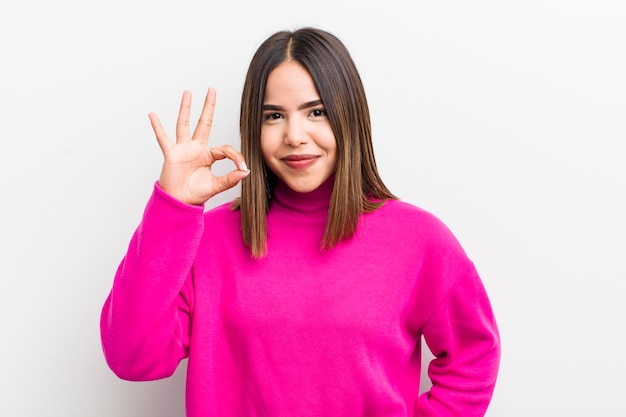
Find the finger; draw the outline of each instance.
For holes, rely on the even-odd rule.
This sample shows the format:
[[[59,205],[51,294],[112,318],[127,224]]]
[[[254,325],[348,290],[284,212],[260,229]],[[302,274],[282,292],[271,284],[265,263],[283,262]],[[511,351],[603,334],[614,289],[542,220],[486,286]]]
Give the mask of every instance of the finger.
[[[217,147],[209,148],[209,149],[214,160],[218,160],[229,159],[233,161],[237,167],[238,171],[250,172],[245,162],[243,155],[239,152],[229,145],[223,145]]]
[[[205,100],[200,118],[194,131],[192,139],[198,140],[204,144],[207,144],[211,129],[212,126],[216,100],[216,92],[214,88],[209,88]]]
[[[247,176],[249,175],[250,171],[234,170],[229,173],[225,175],[215,178],[215,183],[214,190],[215,194],[220,193],[233,187],[236,185]]]
[[[158,116],[154,113],[150,113],[148,116],[149,118],[158,143],[161,149],[164,154],[172,147],[172,144],[166,133]]]
[[[182,97],[177,121],[176,130],[176,143],[181,143],[189,140],[190,136],[190,131],[189,126],[190,122],[191,96],[191,92],[186,90],[185,90]]]

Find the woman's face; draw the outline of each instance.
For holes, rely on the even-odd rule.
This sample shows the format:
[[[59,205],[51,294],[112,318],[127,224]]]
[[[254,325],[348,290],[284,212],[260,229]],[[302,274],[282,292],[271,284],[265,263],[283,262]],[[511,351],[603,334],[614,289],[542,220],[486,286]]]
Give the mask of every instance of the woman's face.
[[[308,71],[298,62],[284,62],[273,70],[268,77],[263,107],[263,120],[261,130],[261,148],[264,159],[268,167],[293,190],[299,192],[309,192],[315,190],[335,172],[337,159],[336,148],[336,140],[332,130],[323,104]]]

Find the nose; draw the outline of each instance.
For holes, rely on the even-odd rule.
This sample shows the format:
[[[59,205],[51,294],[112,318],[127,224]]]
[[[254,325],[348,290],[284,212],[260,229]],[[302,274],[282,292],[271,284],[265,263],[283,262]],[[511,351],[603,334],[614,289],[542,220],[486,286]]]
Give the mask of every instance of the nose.
[[[286,128],[284,140],[285,144],[292,147],[297,147],[308,142],[306,130],[304,122],[295,118],[290,118],[286,124]]]

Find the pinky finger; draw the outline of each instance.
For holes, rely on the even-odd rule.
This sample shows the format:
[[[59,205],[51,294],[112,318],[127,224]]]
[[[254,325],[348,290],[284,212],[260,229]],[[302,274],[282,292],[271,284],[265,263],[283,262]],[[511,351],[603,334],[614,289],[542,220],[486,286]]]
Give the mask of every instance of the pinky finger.
[[[170,150],[173,145],[169,139],[166,133],[158,116],[154,113],[149,113],[148,117],[149,117],[153,131],[154,131],[156,138],[161,150],[165,154]]]

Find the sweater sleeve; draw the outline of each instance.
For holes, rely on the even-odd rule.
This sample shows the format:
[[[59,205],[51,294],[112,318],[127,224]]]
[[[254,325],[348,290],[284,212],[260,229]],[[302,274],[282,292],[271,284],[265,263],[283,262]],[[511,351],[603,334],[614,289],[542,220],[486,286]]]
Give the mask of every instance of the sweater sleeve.
[[[435,357],[428,366],[428,373],[432,383],[432,388],[420,396],[416,404],[415,417],[451,416],[474,417],[484,416],[495,386],[500,356],[500,342],[496,322],[485,289],[471,262],[467,261],[465,271],[457,277],[422,329],[423,336],[429,348]]]
[[[155,183],[154,191],[147,205],[141,222],[131,240],[126,254],[117,270],[111,291],[103,306],[100,324],[102,346],[107,363],[114,373],[122,379],[135,380],[150,380],[162,378],[172,375],[181,360],[187,356],[193,303],[192,278],[192,266],[203,231],[203,207],[187,205],[169,196]]]

